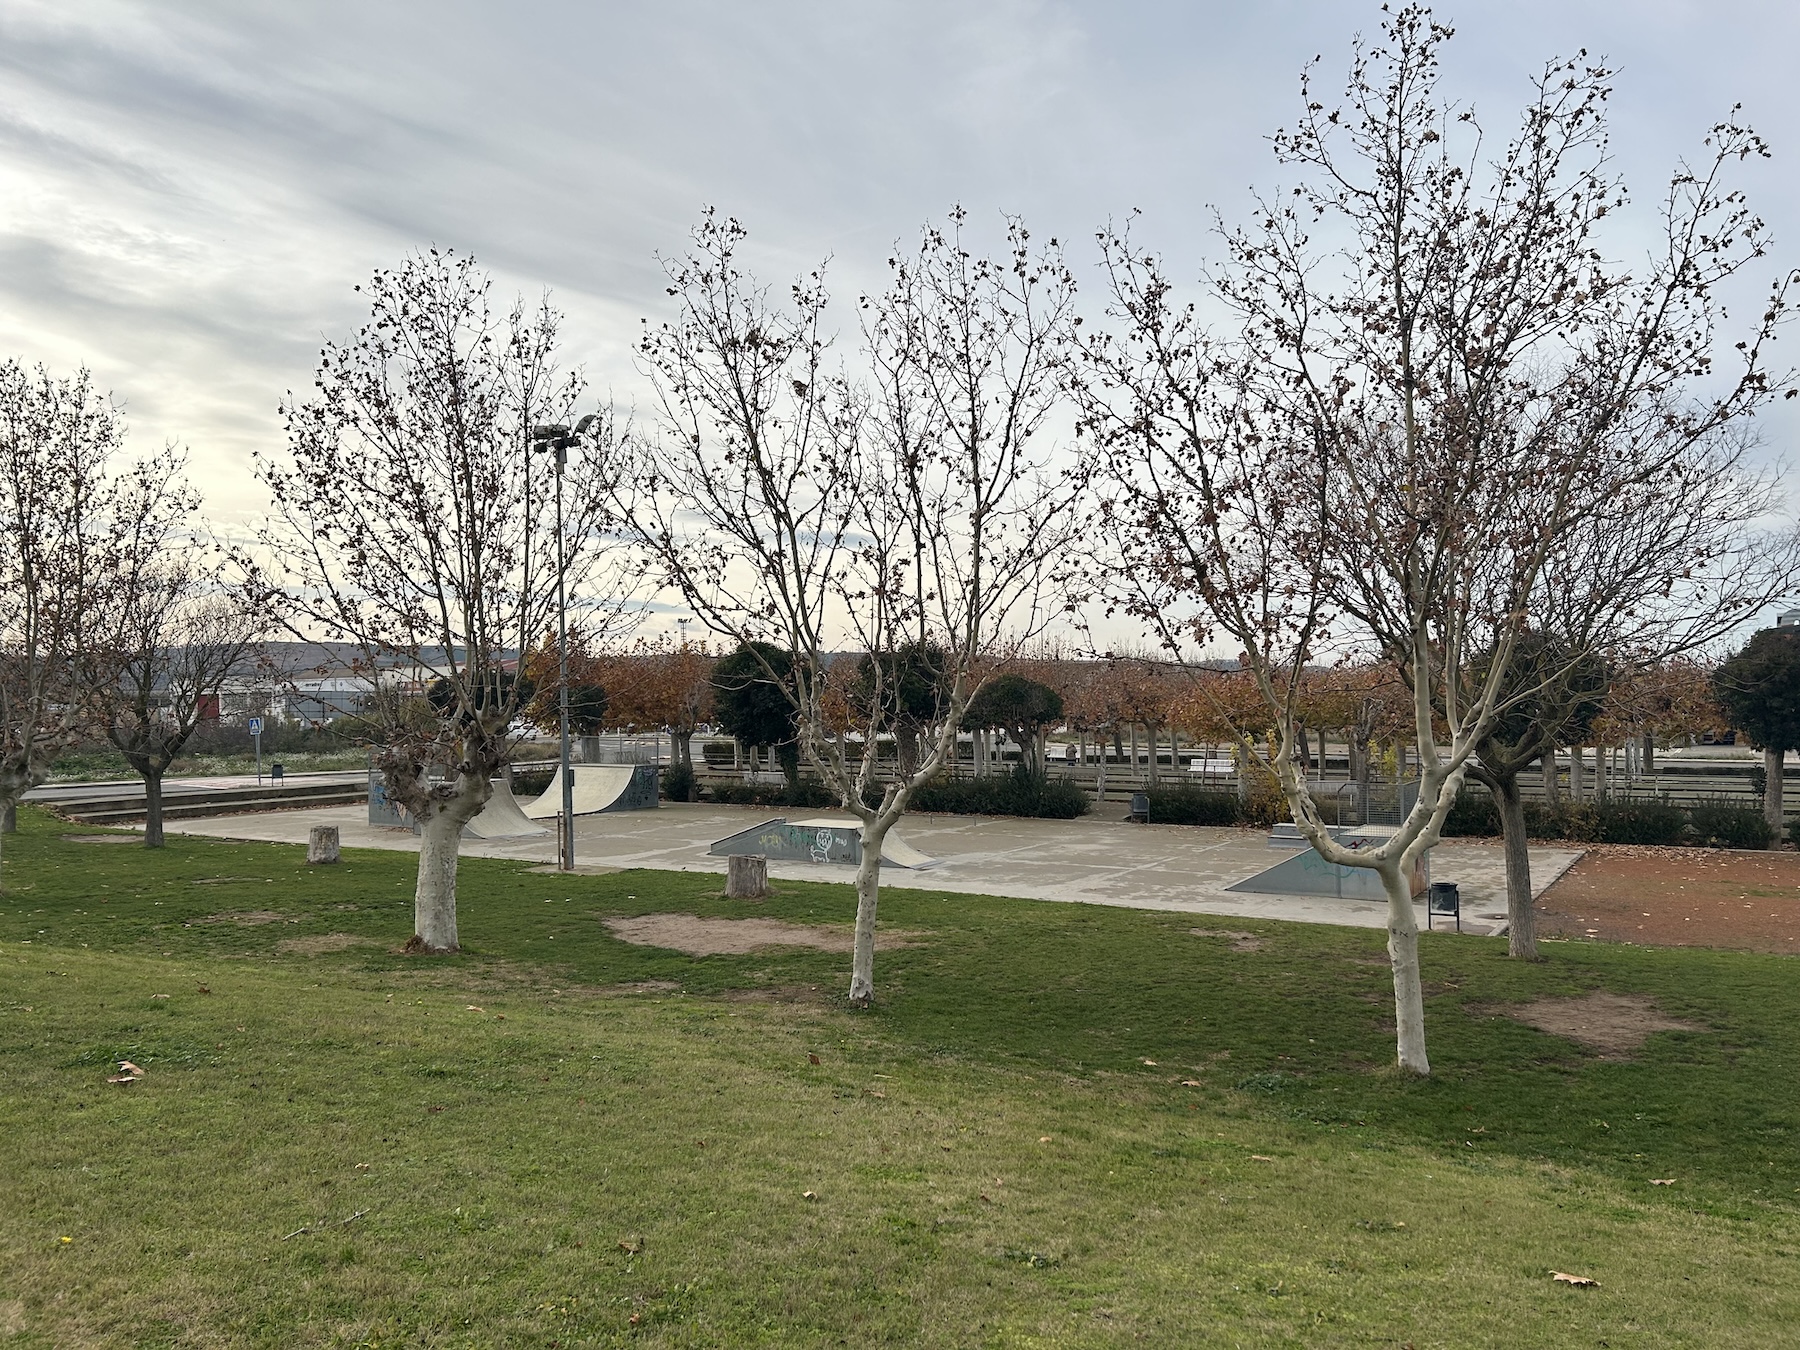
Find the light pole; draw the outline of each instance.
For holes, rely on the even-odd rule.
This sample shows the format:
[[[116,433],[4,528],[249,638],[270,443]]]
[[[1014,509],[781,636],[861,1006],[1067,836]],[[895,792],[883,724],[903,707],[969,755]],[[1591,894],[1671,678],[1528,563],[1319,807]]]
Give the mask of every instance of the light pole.
[[[569,692],[567,665],[567,624],[563,522],[562,482],[568,447],[584,434],[596,418],[590,413],[578,422],[573,432],[565,425],[536,426],[531,430],[531,450],[554,453],[555,477],[554,499],[557,560],[557,592],[559,659],[559,697],[561,810],[559,816],[558,870],[573,871],[575,863],[572,771],[570,755]]]

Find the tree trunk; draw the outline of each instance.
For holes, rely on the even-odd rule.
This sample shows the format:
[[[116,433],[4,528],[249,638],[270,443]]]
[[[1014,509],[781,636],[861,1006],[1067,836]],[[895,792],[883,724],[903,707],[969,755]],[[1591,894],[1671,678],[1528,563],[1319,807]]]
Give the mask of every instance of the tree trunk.
[[[1389,899],[1388,943],[1394,987],[1398,1065],[1402,1069],[1425,1077],[1430,1072],[1426,1049],[1417,925],[1408,871],[1396,857],[1378,869]]]
[[[1611,792],[1610,780],[1611,776],[1610,749],[1601,745],[1596,745],[1595,750],[1594,777],[1594,794],[1597,802],[1606,802],[1610,800]]]
[[[1584,799],[1585,787],[1584,756],[1583,747],[1579,745],[1571,746],[1570,795],[1573,802],[1579,803]]]
[[[1497,778],[1489,784],[1499,808],[1503,835],[1508,911],[1509,956],[1525,960],[1540,960],[1535,939],[1535,913],[1532,896],[1526,822],[1516,776]]]
[[[1159,757],[1159,736],[1156,724],[1150,722],[1146,727],[1149,744],[1148,771],[1148,782],[1153,789],[1160,785]]]
[[[1785,751],[1776,749],[1766,749],[1764,753],[1766,781],[1764,800],[1764,814],[1774,833],[1769,848],[1777,849],[1781,848],[1785,818],[1784,787],[1784,769]]]
[[[727,899],[761,899],[768,897],[767,874],[767,860],[765,855],[735,855],[728,855],[728,868],[725,895]]]
[[[0,834],[17,834],[17,801],[8,801],[0,811]]]
[[[1649,732],[1645,732],[1642,737],[1641,763],[1642,771],[1645,775],[1655,774],[1655,745],[1654,736]]]
[[[144,783],[146,808],[144,838],[145,848],[161,848],[164,844],[162,779],[164,773],[160,770],[146,770],[141,772]]]
[[[1539,759],[1540,769],[1546,803],[1552,806],[1560,805],[1561,795],[1558,766],[1554,748]]]
[[[690,729],[685,731],[672,733],[673,757],[676,764],[692,768],[692,740],[694,732]]]
[[[1130,780],[1134,786],[1140,782],[1139,769],[1140,755],[1138,729],[1138,725],[1135,721],[1131,723],[1131,761],[1132,767]]]
[[[853,950],[853,965],[849,996],[852,1007],[868,1008],[874,999],[873,967],[882,844],[892,822],[877,821],[864,824],[861,834],[862,855],[856,872],[855,887],[857,900]]]
[[[450,953],[459,949],[456,915],[456,884],[462,821],[454,814],[441,808],[421,824],[421,848],[415,897],[415,935],[409,946],[428,953]]]

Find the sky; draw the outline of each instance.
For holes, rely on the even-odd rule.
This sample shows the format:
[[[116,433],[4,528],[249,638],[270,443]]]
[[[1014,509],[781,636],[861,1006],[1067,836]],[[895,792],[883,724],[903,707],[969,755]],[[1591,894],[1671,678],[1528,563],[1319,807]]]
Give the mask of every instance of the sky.
[[[1190,1],[936,0],[668,0],[636,5],[568,0],[309,0],[303,4],[234,0],[0,0],[0,351],[65,372],[85,364],[124,407],[137,448],[184,443],[213,517],[229,530],[252,522],[264,503],[250,455],[281,449],[280,398],[308,386],[322,340],[349,336],[361,314],[354,284],[427,244],[474,253],[508,292],[549,292],[567,315],[567,356],[621,403],[643,397],[630,352],[642,322],[668,312],[657,255],[677,252],[703,205],[712,204],[749,226],[757,270],[782,279],[831,256],[835,291],[878,285],[888,247],[960,202],[979,224],[1011,211],[1066,243],[1079,277],[1095,289],[1093,231],[1139,208],[1139,234],[1190,276],[1210,253],[1210,210],[1241,218],[1254,188],[1281,181],[1265,138],[1295,116],[1299,70],[1315,55],[1335,87],[1355,33],[1376,30],[1380,6],[1360,0]],[[1774,265],[1800,266],[1800,83],[1791,75],[1800,11],[1790,0],[1487,0],[1438,7],[1459,29],[1446,57],[1447,86],[1504,130],[1544,60],[1586,48],[1617,67],[1612,123],[1617,161],[1646,209],[1668,171],[1736,103],[1775,147],[1775,161],[1749,166],[1742,181],[1778,238]],[[1766,454],[1784,458],[1800,422],[1776,418],[1765,426]]]

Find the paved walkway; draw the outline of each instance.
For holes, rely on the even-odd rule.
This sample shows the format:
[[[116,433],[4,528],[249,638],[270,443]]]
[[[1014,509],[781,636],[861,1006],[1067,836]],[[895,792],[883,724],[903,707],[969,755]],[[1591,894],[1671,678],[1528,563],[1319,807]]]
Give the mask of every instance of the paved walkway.
[[[884,866],[882,885],[1253,918],[1385,927],[1385,905],[1378,902],[1229,892],[1225,888],[1289,856],[1266,846],[1266,833],[1231,828],[1133,825],[1094,816],[1068,821],[909,814],[896,831],[910,844],[941,862],[927,871]],[[707,855],[709,843],[784,813],[770,809],[667,804],[657,810],[578,817],[576,853],[583,872],[635,867],[723,873],[726,859]],[[166,831],[235,839],[304,843],[312,824],[337,825],[344,845],[417,851],[418,839],[409,831],[369,826],[365,806],[348,806],[170,821]],[[1504,862],[1499,845],[1460,842],[1438,846],[1431,860],[1432,878],[1460,884],[1465,932],[1490,933],[1505,921]],[[465,840],[464,855],[510,858],[550,865],[556,856],[552,836],[520,840]],[[1541,893],[1581,856],[1579,850],[1533,848],[1531,852],[1534,892]],[[775,879],[852,880],[850,867],[771,862],[769,873]],[[820,819],[821,813],[797,808],[789,817]]]

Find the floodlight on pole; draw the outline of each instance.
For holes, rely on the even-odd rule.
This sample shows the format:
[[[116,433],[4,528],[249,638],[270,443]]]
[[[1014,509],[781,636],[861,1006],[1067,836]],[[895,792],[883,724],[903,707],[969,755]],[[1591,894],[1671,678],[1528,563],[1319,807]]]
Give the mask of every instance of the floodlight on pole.
[[[573,871],[574,865],[573,789],[570,743],[567,655],[566,563],[563,524],[562,483],[568,448],[574,439],[565,425],[544,425],[531,428],[531,451],[553,453],[555,468],[555,526],[557,561],[557,585],[559,664],[559,759],[562,802],[559,817],[558,870]],[[591,423],[591,416],[582,420],[577,435]]]

